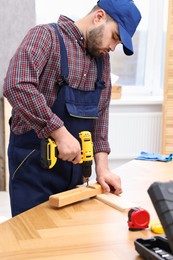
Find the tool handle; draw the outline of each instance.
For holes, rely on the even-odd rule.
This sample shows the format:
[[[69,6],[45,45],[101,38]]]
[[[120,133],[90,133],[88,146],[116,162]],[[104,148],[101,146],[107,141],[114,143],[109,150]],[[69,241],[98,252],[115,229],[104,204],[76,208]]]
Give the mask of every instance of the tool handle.
[[[41,166],[46,169],[51,169],[56,163],[57,162],[58,150],[55,143],[52,139],[48,138],[43,138],[41,141],[41,159],[40,157]]]
[[[48,169],[50,164],[50,161],[47,160],[47,150],[48,140],[47,138],[43,138],[42,140],[41,138],[41,153],[40,158],[41,166],[46,169]]]

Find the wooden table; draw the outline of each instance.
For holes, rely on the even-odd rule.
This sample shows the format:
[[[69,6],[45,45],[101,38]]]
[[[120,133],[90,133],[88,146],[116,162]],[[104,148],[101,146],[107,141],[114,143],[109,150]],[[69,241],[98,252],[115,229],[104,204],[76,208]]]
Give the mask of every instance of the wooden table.
[[[75,259],[90,260],[127,260],[142,259],[135,250],[134,245],[134,240],[139,237],[146,238],[155,235],[148,229],[141,231],[134,232],[128,230],[127,219],[128,221],[127,212],[121,212],[93,198],[57,209],[51,207],[48,202],[42,204],[5,222],[0,224],[0,259],[29,260],[44,259],[55,260],[53,259],[71,260]],[[150,185],[155,181],[167,181],[173,179],[173,162],[155,162],[134,160],[114,170],[121,176],[124,191],[123,196],[149,211],[151,217],[151,221],[157,221],[158,218],[148,195],[147,190]]]

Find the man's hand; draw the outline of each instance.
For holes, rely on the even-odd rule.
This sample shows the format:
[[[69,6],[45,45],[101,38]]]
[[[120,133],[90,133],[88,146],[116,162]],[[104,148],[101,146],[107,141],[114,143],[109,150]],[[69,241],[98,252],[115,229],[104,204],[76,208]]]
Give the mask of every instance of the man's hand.
[[[99,152],[101,153],[96,153],[95,156],[96,173],[97,177],[96,176],[97,181],[102,187],[105,192],[111,192],[117,195],[121,194],[122,192],[121,181],[120,177],[116,174],[110,171],[108,167],[108,154],[103,152]]]
[[[105,192],[111,192],[117,195],[121,194],[122,193],[121,182],[120,177],[112,172],[108,169],[106,169],[101,172],[103,173],[97,173],[97,181],[102,187]]]
[[[72,135],[70,133],[64,126],[60,128],[53,132],[52,131],[51,137],[54,139],[58,149],[58,158],[62,159],[62,160],[71,162],[75,164],[79,163],[79,162],[81,159],[81,147],[79,141]]]

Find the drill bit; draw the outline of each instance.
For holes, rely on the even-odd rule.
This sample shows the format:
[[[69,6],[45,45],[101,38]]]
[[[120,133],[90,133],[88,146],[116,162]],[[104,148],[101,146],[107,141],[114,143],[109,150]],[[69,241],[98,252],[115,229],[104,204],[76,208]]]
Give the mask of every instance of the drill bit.
[[[87,188],[89,183],[89,178],[87,176],[86,180],[87,186],[86,184]]]

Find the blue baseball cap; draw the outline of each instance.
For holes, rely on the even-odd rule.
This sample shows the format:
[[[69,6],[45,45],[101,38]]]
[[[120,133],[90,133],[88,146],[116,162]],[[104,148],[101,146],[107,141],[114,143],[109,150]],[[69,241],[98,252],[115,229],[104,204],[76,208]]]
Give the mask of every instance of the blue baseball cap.
[[[127,55],[131,55],[134,53],[133,49],[132,38],[141,19],[141,15],[133,0],[98,0],[97,5],[102,9],[111,17],[118,23],[118,26],[120,34],[120,38],[123,45],[123,49],[125,54]]]

